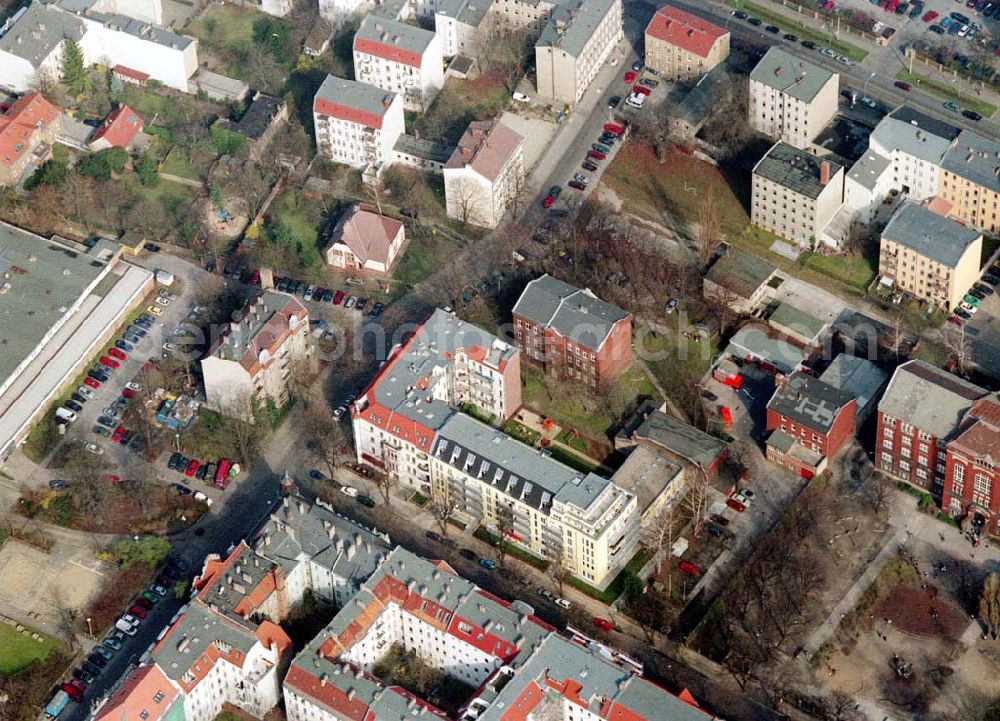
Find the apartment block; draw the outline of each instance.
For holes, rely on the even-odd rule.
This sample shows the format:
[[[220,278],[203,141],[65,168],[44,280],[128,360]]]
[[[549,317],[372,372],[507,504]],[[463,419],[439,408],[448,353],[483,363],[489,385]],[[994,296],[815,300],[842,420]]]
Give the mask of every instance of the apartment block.
[[[209,354],[200,361],[208,406],[227,414],[244,416],[270,400],[280,408],[288,402],[288,378],[295,370],[296,363],[309,360],[311,350],[308,342],[309,320],[305,307],[294,297],[273,291],[265,291],[247,304],[240,319],[231,322],[213,342]]]
[[[913,201],[906,201],[900,205],[883,231],[880,240],[879,273],[882,277],[891,279],[896,287],[917,299],[948,310],[955,308],[979,276],[983,237],[981,232],[948,219]]]
[[[541,558],[559,558],[566,570],[593,585],[604,585],[635,555],[638,541],[639,513],[635,496],[608,480],[592,473],[583,474],[508,436],[464,414],[455,414],[439,430],[430,455],[433,497],[450,499],[455,505],[457,518],[473,524],[482,524]],[[501,516],[508,513],[510,517],[509,529]]]
[[[730,45],[730,32],[707,21],[670,5],[665,5],[658,10],[645,29],[645,50],[644,59],[647,67],[657,72],[666,79],[677,81],[688,81],[695,80],[725,61],[729,57]]]
[[[546,274],[529,282],[513,309],[516,343],[529,361],[541,367],[545,372],[576,380],[595,388],[604,388],[613,383],[632,362],[632,319],[630,314],[599,299],[589,289],[580,289]]]
[[[351,407],[357,461],[373,465],[397,477],[402,484],[427,495],[431,493],[430,455],[435,435],[459,406],[468,405],[480,415],[493,418],[502,423],[508,419],[521,404],[520,353],[517,348],[481,329],[458,319],[453,312],[438,309],[404,344],[395,347],[371,385]]]
[[[404,131],[404,105],[402,96],[365,83],[357,82],[328,75],[314,97],[313,112],[318,153],[325,159],[357,168],[378,168],[392,163],[395,144]]]
[[[525,175],[522,137],[499,120],[471,122],[443,169],[447,212],[448,216],[473,225],[489,228],[497,227],[515,198],[524,190]]]
[[[1000,436],[1000,400],[995,393],[976,401],[969,410],[955,436],[947,445],[944,490],[942,496],[942,507],[954,514],[968,516],[975,525],[994,535],[1000,535]]]
[[[405,110],[422,111],[427,109],[444,83],[444,64],[441,38],[434,32],[392,19],[369,13],[362,21],[353,41],[353,57],[356,80],[402,96]]]
[[[0,187],[16,185],[29,168],[38,167],[51,157],[52,148],[62,129],[62,110],[44,98],[40,93],[32,93],[16,100],[5,114],[0,114]]]
[[[921,360],[911,360],[896,369],[878,406],[878,426],[875,465],[878,470],[894,478],[924,489],[939,497],[944,495],[946,472],[946,444],[956,433],[970,408],[987,394],[986,390]],[[951,495],[945,507],[951,509]]]
[[[763,133],[800,149],[807,148],[834,116],[838,109],[839,76],[789,53],[780,47],[771,47],[751,72],[749,82],[749,116],[751,126]]]
[[[963,130],[953,142],[942,160],[939,196],[950,204],[948,211],[949,215],[959,221],[973,226],[991,234],[996,234],[1000,227],[1000,144],[968,130]]]
[[[801,247],[812,248],[818,243],[823,231],[843,206],[844,168],[832,160],[821,160],[784,141],[778,141],[754,167],[752,178],[751,222]]]
[[[622,6],[622,0],[567,0],[553,9],[535,45],[535,56],[537,89],[538,95],[570,105],[577,103],[624,36]]]
[[[101,703],[92,715],[93,721],[120,721],[124,719],[140,719],[144,721],[185,721],[183,699],[177,687],[157,665],[141,665],[132,672],[105,702]]]
[[[917,201],[933,198],[939,192],[942,162],[953,142],[961,131],[956,127],[904,105],[898,108],[882,119],[869,137],[869,147],[871,152],[888,159],[889,187]]]

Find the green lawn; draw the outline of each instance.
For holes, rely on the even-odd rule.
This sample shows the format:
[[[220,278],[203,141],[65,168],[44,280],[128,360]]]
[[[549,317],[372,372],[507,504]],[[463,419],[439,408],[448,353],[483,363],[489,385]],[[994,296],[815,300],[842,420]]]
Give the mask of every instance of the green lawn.
[[[393,278],[399,291],[407,290],[440,268],[445,261],[455,252],[458,246],[455,242],[441,234],[419,231],[414,232],[407,228],[410,239],[403,255],[393,271]]]
[[[598,468],[600,464],[595,461],[589,461],[584,458],[561,447],[553,446],[549,446],[546,450],[549,452],[552,458],[567,466],[583,473],[595,472]]]
[[[896,79],[906,82],[918,87],[928,93],[944,100],[957,102],[966,108],[971,109],[988,118],[992,116],[997,110],[997,106],[973,96],[961,92],[944,78],[940,79],[902,70],[895,75]]]
[[[540,440],[541,434],[512,419],[504,426],[504,431],[509,435],[525,444],[534,446]]]
[[[567,584],[598,600],[607,605],[614,603],[623,591],[626,577],[630,574],[637,574],[651,557],[646,550],[640,550],[636,554],[608,586],[606,590],[602,591],[575,577],[567,578]]]
[[[0,676],[7,676],[15,674],[37,661],[47,658],[51,652],[57,649],[59,645],[54,639],[44,634],[42,642],[37,641],[28,636],[24,636],[16,631],[15,627],[0,623]],[[35,632],[33,628],[29,632]]]
[[[836,279],[864,293],[877,274],[877,260],[856,255],[851,257],[844,255],[824,255],[812,252],[805,261],[805,266],[825,275]]]
[[[667,333],[659,332],[654,335],[650,333],[642,336],[642,349],[637,349],[637,353],[643,352],[648,364],[667,394],[672,397],[680,395],[699,382],[710,366],[712,361],[718,354],[718,335],[706,340],[697,341],[682,337],[677,330]]]
[[[791,19],[784,15],[753,2],[746,0],[728,0],[728,4],[735,9],[743,10],[761,19],[767,24],[772,24],[781,28],[783,32],[793,32],[801,39],[809,39],[822,46],[826,46],[856,62],[861,61],[867,56],[868,52],[852,44],[841,41],[830,34],[810,25]]]
[[[192,158],[190,154],[179,146],[174,146],[164,161],[160,169],[164,173],[200,182],[203,180],[202,170],[200,166],[206,165],[203,158]]]
[[[191,20],[185,28],[184,33],[198,38],[201,44],[211,51],[224,53],[229,49],[235,47],[247,48],[252,44],[253,32],[253,21],[266,16],[258,11],[245,7],[233,5],[212,5],[199,18]]]

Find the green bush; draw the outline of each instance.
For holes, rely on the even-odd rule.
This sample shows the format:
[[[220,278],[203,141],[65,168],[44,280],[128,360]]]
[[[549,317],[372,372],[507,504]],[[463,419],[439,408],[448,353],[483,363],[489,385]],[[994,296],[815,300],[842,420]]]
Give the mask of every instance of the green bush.
[[[122,173],[129,156],[124,149],[115,147],[85,156],[79,161],[76,167],[82,175],[101,181],[109,181],[113,173]]]
[[[211,127],[211,133],[213,148],[217,153],[237,156],[241,156],[246,154],[248,150],[248,145],[246,137],[237,133],[223,129],[217,125]]]
[[[133,164],[134,169],[142,185],[149,187],[155,187],[160,181],[158,169],[156,160],[147,153],[143,153]]]
[[[40,167],[25,181],[24,186],[25,190],[31,190],[38,186],[47,185],[60,185],[64,182],[68,175],[68,166],[66,162],[61,160],[53,159],[46,162]]]
[[[122,568],[128,568],[137,563],[142,563],[154,566],[160,563],[170,553],[171,545],[167,540],[156,536],[146,536],[136,540],[127,540],[119,542],[112,548],[112,553],[115,559]]]

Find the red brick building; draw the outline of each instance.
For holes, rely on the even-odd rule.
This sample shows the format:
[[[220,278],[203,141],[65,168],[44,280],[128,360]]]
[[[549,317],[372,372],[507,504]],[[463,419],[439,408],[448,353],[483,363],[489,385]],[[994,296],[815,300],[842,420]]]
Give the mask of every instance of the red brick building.
[[[966,414],[976,401],[987,394],[984,389],[923,361],[913,360],[898,366],[878,406],[878,421],[875,464],[877,469],[894,478],[924,489],[939,498],[943,497],[946,473],[945,446],[959,429]],[[942,505],[949,509],[950,500]]]
[[[548,373],[580,381],[592,387],[603,388],[613,383],[632,361],[632,319],[630,314],[599,299],[589,290],[576,288],[547,274],[530,282],[515,305],[513,311],[516,344],[527,360],[541,367]]]
[[[805,477],[811,477],[824,469],[828,458],[835,456],[853,437],[856,429],[857,401],[853,394],[802,372],[795,372],[776,390],[767,406],[767,429],[770,433],[766,445],[767,459]]]
[[[1000,401],[995,394],[975,402],[967,413],[955,438],[947,443],[942,505],[945,510],[953,514],[970,515],[979,522],[990,534],[1000,534]]]

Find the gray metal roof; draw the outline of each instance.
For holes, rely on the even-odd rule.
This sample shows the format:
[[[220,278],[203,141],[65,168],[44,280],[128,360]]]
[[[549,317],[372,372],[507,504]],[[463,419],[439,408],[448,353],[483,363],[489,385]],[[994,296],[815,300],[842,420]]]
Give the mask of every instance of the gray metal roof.
[[[830,175],[831,181],[843,167],[832,159],[820,159],[783,141],[778,141],[756,165],[753,172],[794,192],[815,200],[826,187],[820,181],[820,167],[822,162],[830,163]]]
[[[401,22],[392,18],[370,14],[365,16],[354,36],[355,41],[360,39],[378,43],[422,54],[434,39],[436,33],[410,24]]]
[[[842,409],[855,399],[854,395],[803,372],[795,372],[777,389],[768,404],[768,409],[788,418],[817,432],[826,433],[831,429]]]
[[[442,0],[438,4],[436,13],[447,17],[451,17],[464,24],[473,27],[478,27],[488,12],[492,4],[492,0]]]
[[[393,150],[433,162],[445,164],[456,148],[445,144],[403,133],[398,138]]]
[[[536,47],[550,47],[557,48],[573,57],[578,57],[582,52],[607,14],[611,11],[618,0],[563,0],[552,12],[536,43]]]
[[[376,116],[381,117],[385,114],[387,106],[394,99],[395,94],[372,85],[342,78],[331,75],[327,76],[314,97],[314,101],[318,99],[325,100]]]
[[[712,465],[725,450],[726,446],[725,442],[702,431],[689,424],[661,411],[656,410],[638,427],[635,437],[649,441],[663,448],[669,452],[703,468]]]
[[[671,460],[661,453],[646,445],[638,445],[629,454],[622,465],[616,470],[612,478],[615,484],[636,496],[639,513],[643,514],[663,492],[666,488],[680,478],[683,470],[681,465]]]
[[[257,93],[240,119],[236,121],[225,119],[220,120],[219,124],[223,129],[240,134],[251,140],[256,140],[262,137],[282,110],[284,103],[282,99],[260,93]]]
[[[84,33],[84,23],[75,16],[59,10],[57,6],[44,4],[38,0],[34,0],[28,7],[25,13],[0,38],[0,49],[28,61],[36,68],[66,38],[81,39]]]
[[[788,52],[780,47],[771,47],[750,73],[750,79],[761,83],[801,101],[811,102],[834,74],[823,68]]]
[[[986,390],[921,360],[913,360],[899,366],[895,371],[878,406],[879,411],[941,439],[946,438],[957,429],[963,416],[976,400],[986,395]]]
[[[550,512],[554,502],[567,503],[585,510],[612,482],[593,473],[584,474],[501,432],[464,414],[454,414],[438,432],[432,452],[439,460],[467,474],[481,479],[507,495],[546,514]]]
[[[83,248],[64,245],[56,239],[51,241],[0,221],[0,274],[6,275],[0,282],[7,289],[0,294],[0,382],[8,378],[27,356],[37,347],[44,337],[106,269],[106,263],[85,252]]]
[[[890,165],[891,161],[887,157],[869,149],[860,159],[856,161],[848,172],[847,176],[869,190],[874,190],[878,180]]]
[[[750,298],[763,283],[767,282],[777,269],[774,265],[760,257],[734,246],[727,246],[727,252],[715,262],[707,272],[705,277],[712,282],[736,293],[743,298]]]
[[[588,289],[581,289],[546,274],[529,282],[513,309],[513,313],[523,317],[546,328],[552,328],[563,336],[593,350],[599,350],[616,323],[629,317],[628,313],[599,299]]]
[[[814,341],[827,325],[826,321],[816,317],[786,302],[778,302],[771,312],[767,319],[772,326],[782,330],[786,330]]]
[[[84,16],[88,19],[102,24],[110,29],[129,34],[146,41],[177,49],[183,49],[195,41],[194,38],[173,32],[163,27],[119,13],[111,12],[103,12],[93,9],[97,3],[92,0],[56,0],[56,4],[68,13]]]
[[[725,63],[720,63],[700,78],[695,86],[673,108],[674,114],[693,127],[698,128],[705,122],[719,100],[720,94],[726,86],[726,81],[732,77]]]
[[[178,681],[212,644],[219,642],[240,650],[245,654],[258,642],[254,630],[238,623],[229,616],[212,612],[198,602],[190,602],[183,616],[172,626],[170,631],[152,653],[152,658],[170,679]]]
[[[753,324],[749,324],[742,327],[734,334],[726,348],[726,352],[735,357],[742,358],[751,357],[765,361],[787,373],[795,369],[804,360],[804,354],[802,350],[779,338],[772,337],[768,328]]]
[[[963,130],[945,155],[941,164],[943,168],[974,182],[996,193],[1000,193],[1000,144],[968,130]]]
[[[828,367],[820,376],[820,380],[833,386],[848,392],[857,398],[859,417],[866,410],[885,385],[887,378],[886,373],[873,363],[865,359],[850,355],[846,353],[841,353],[836,356]]]
[[[969,247],[978,239],[982,237],[981,233],[935,213],[915,201],[905,201],[895,212],[882,233],[882,238],[890,240],[913,250],[919,254],[950,267],[955,267]]]
[[[935,164],[940,164],[951,143],[961,133],[958,128],[904,105],[883,118],[870,135],[869,142],[890,152],[896,150]]]

